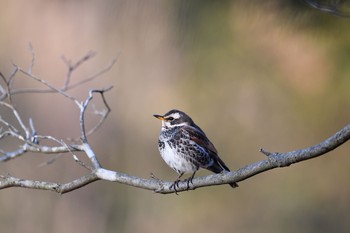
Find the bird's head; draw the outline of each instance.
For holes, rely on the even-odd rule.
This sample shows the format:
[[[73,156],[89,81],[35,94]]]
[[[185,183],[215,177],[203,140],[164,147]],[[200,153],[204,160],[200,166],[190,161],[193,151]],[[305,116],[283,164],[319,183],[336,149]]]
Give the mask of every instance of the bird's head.
[[[190,126],[194,124],[192,119],[185,113],[179,110],[174,109],[170,111],[163,115],[156,115],[158,114],[152,115],[155,117],[161,120],[162,122],[162,127],[163,129],[167,129],[176,127],[181,126],[188,125]]]

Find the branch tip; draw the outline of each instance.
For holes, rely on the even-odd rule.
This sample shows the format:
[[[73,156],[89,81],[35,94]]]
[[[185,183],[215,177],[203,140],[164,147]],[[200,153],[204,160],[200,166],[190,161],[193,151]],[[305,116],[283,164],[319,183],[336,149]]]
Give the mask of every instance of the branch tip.
[[[259,151],[264,154],[264,155],[269,156],[274,153],[269,152],[262,148],[261,147]]]

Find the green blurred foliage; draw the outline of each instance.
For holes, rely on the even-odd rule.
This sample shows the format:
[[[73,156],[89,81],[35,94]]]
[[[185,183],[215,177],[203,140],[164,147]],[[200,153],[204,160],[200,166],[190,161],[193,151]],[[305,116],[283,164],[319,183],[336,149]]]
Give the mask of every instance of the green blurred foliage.
[[[36,52],[34,74],[58,86],[62,86],[66,71],[61,55],[76,61],[90,50],[98,51],[98,56],[83,66],[73,76],[74,81],[92,74],[104,67],[118,54],[118,61],[112,70],[96,81],[69,92],[82,100],[86,97],[88,89],[115,85],[114,89],[106,95],[113,112],[101,129],[89,138],[92,146],[106,168],[148,178],[151,171],[163,179],[172,180],[177,176],[161,159],[156,147],[160,124],[151,116],[177,107],[192,116],[218,148],[220,155],[232,170],[265,158],[257,151],[261,146],[270,151],[288,151],[310,146],[320,142],[350,122],[349,59],[350,42],[349,19],[334,16],[312,9],[301,1],[135,1],[7,1],[1,2],[0,41],[0,71],[10,75],[12,62],[23,67],[29,67],[31,59],[27,46],[30,41]],[[225,186],[206,188],[174,195],[160,195],[147,191],[108,182],[98,182],[63,196],[48,192],[18,189],[1,190],[1,203],[0,226],[3,232],[191,232],[334,232],[347,232],[349,228],[348,211],[350,204],[348,157],[349,146],[346,144],[328,155],[285,168],[267,172],[240,183],[240,188],[233,190]],[[73,104],[58,95],[37,95],[15,96],[16,105],[25,119],[32,117],[39,133],[63,138],[79,136],[78,111]],[[38,166],[52,157],[29,154],[15,160],[1,164],[1,174],[9,173],[18,177],[66,182],[88,172],[74,163],[70,155],[62,156],[49,166]],[[22,76],[16,78],[16,86],[36,87],[40,85]],[[90,108],[89,123],[93,124],[96,118]],[[1,109],[1,116],[12,116]],[[204,170],[196,175],[210,174]],[[2,142],[0,148],[4,148],[7,143]],[[96,107],[103,107],[98,101]]]

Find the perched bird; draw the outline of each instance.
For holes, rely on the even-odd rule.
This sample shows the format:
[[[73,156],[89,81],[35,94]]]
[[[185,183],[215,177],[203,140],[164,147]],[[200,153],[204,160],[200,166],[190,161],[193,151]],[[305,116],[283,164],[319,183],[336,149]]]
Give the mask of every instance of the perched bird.
[[[189,183],[191,182],[199,168],[204,168],[216,173],[220,173],[224,171],[230,171],[228,168],[218,155],[217,150],[204,133],[185,112],[173,109],[164,115],[152,115],[162,121],[162,126],[158,142],[158,147],[161,155],[164,160],[172,169],[176,171],[179,175],[172,186],[176,193],[176,185],[178,185],[183,174],[188,173],[193,173],[191,177],[187,181],[187,188],[189,188]],[[233,182],[228,184],[233,188],[238,187],[237,183]]]

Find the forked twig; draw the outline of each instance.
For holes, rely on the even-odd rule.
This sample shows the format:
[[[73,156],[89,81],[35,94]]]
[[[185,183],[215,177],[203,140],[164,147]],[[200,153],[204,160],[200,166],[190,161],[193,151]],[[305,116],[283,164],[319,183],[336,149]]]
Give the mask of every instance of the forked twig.
[[[61,89],[64,91],[66,91],[68,88],[71,80],[71,76],[74,71],[81,65],[85,62],[89,60],[95,56],[97,54],[93,51],[89,51],[88,53],[79,60],[73,64],[72,64],[71,60],[66,59],[66,57],[64,56],[62,56],[62,59],[65,63],[68,68],[68,70],[64,84],[63,88]]]

